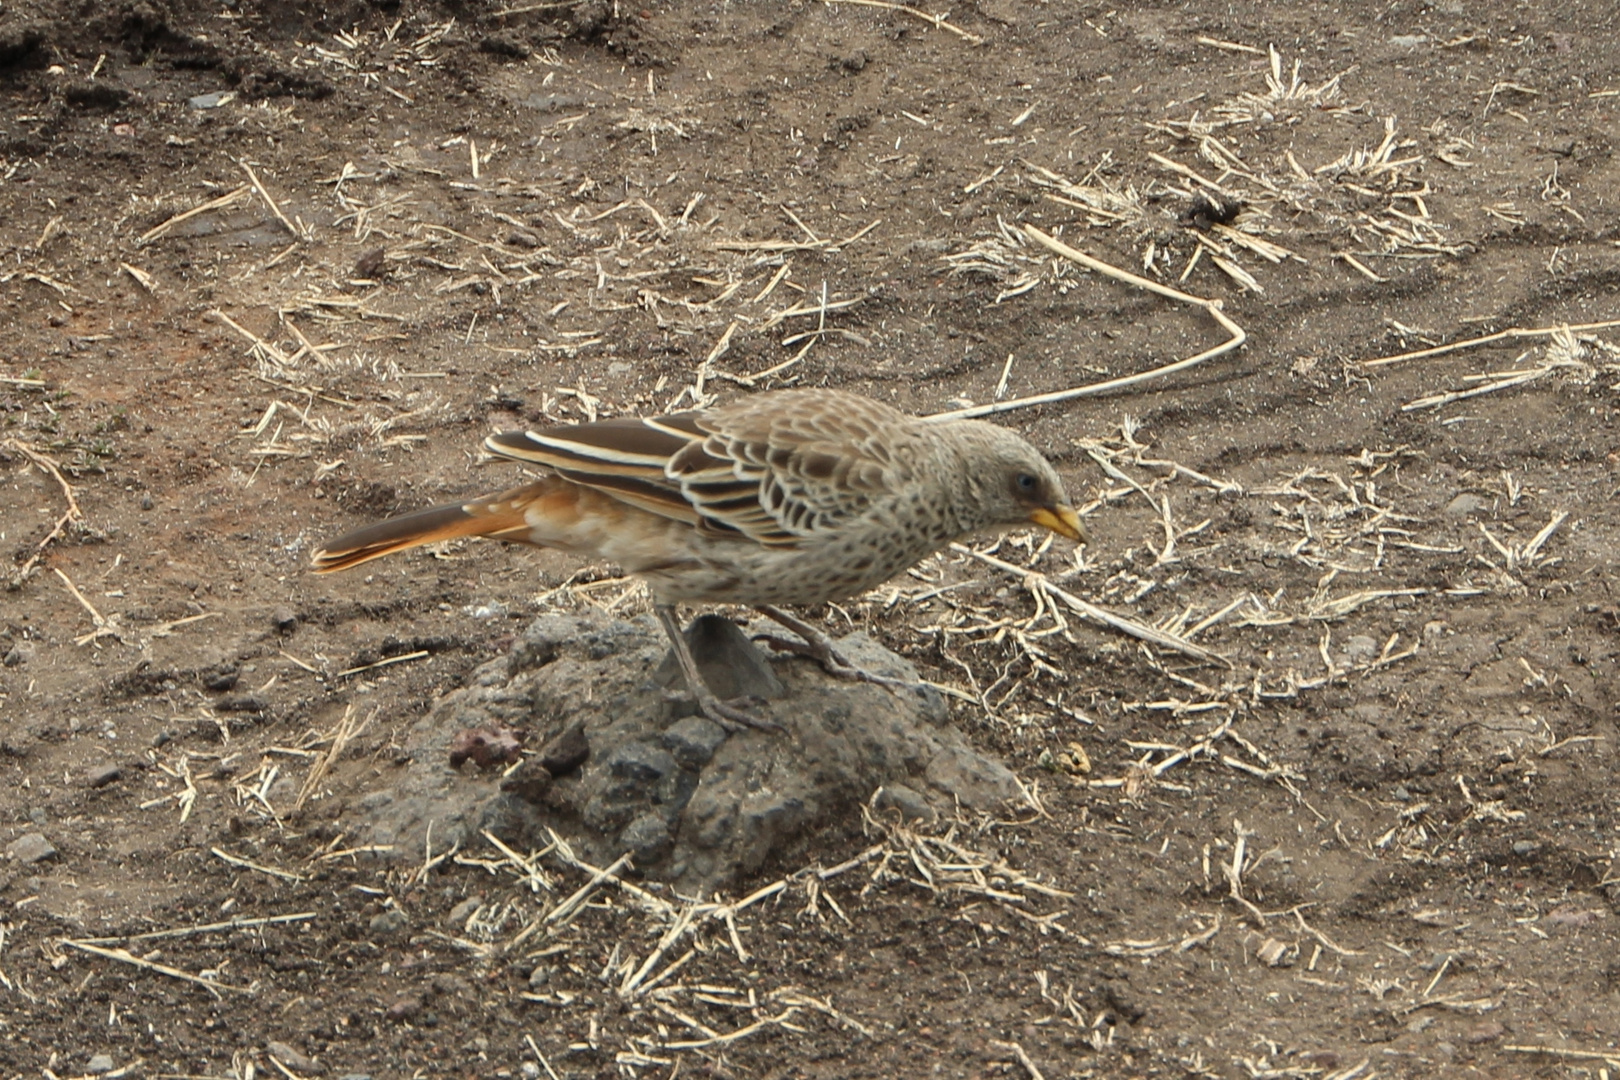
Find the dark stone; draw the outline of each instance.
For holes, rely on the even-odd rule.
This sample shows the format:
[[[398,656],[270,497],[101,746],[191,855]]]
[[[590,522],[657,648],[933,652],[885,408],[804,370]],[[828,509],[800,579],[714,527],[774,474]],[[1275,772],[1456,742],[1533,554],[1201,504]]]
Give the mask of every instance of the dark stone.
[[[935,811],[921,794],[905,784],[892,783],[883,786],[878,792],[874,802],[875,808],[879,811],[891,810],[898,812],[902,819],[912,821],[933,822],[937,816]]]
[[[64,98],[68,104],[81,108],[110,111],[123,107],[132,99],[129,91],[100,80],[69,86],[64,92]]]
[[[385,267],[385,258],[386,252],[384,248],[378,247],[367,252],[360,256],[355,265],[353,273],[356,278],[364,280],[381,280]]]
[[[641,742],[633,742],[617,748],[605,758],[604,763],[612,775],[637,785],[652,785],[678,768],[673,756],[660,746]]]
[[[479,48],[484,53],[504,59],[519,60],[527,58],[530,54],[529,50],[524,44],[512,37],[497,34],[488,36],[480,41]]]
[[[205,668],[199,675],[206,690],[213,692],[224,692],[233,689],[239,680],[239,669],[236,665],[222,663]]]
[[[552,777],[560,777],[573,773],[586,763],[590,755],[590,747],[583,724],[573,724],[544,746],[540,752],[539,763]]]
[[[703,716],[691,716],[680,719],[664,732],[663,744],[682,768],[697,771],[708,763],[729,735],[723,727]]]
[[[1016,781],[1002,764],[975,751],[948,720],[944,700],[930,687],[899,689],[835,679],[806,659],[789,656],[763,666],[785,688],[781,697],[759,703],[755,713],[786,728],[786,734],[745,731],[728,735],[701,716],[674,720],[653,675],[669,651],[661,627],[648,615],[627,622],[593,613],[539,617],[523,632],[510,657],[490,661],[399,736],[406,767],[388,788],[354,801],[342,821],[360,843],[390,844],[402,859],[419,858],[431,823],[433,847],[477,844],[484,828],[519,850],[544,847],[554,829],[587,861],[604,867],[629,849],[639,873],[687,892],[727,888],[772,860],[797,859],[817,829],[847,827],[880,787],[891,812],[920,816],[930,805],[955,805],[993,813],[1020,796]],[[460,729],[497,725],[522,730],[526,744],[546,748],[507,777],[453,771],[445,765],[450,738]],[[851,661],[875,673],[915,680],[914,668],[863,635],[854,633],[838,644]]]
[[[634,819],[619,835],[620,847],[631,854],[634,865],[652,865],[669,853],[673,846],[673,839],[667,822],[658,813],[646,812]]]
[[[102,788],[122,778],[122,771],[119,765],[111,763],[106,763],[90,769],[86,775],[86,784],[92,788]]]
[[[524,801],[538,805],[542,803],[553,782],[553,776],[549,770],[533,759],[527,759],[512,773],[501,780],[500,790]]]
[[[24,665],[31,661],[35,655],[35,649],[33,645],[27,642],[16,642],[5,654],[3,660],[0,660],[6,667],[16,667]]]
[[[297,628],[299,621],[299,615],[290,608],[276,608],[270,615],[270,621],[273,628],[279,632],[284,634],[293,632]]]

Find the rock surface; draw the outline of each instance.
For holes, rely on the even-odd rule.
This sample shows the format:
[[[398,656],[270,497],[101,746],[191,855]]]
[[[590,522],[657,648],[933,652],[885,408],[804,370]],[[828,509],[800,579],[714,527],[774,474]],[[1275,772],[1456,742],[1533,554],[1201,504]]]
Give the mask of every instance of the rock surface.
[[[553,827],[584,857],[602,866],[628,851],[638,872],[689,890],[729,886],[777,856],[792,857],[814,831],[859,820],[860,806],[885,784],[904,796],[891,802],[911,817],[957,804],[991,811],[1019,794],[1015,778],[1001,763],[977,753],[949,723],[943,699],[930,687],[900,690],[833,679],[812,662],[794,657],[767,661],[747,637],[718,617],[701,618],[687,633],[700,667],[718,690],[743,689],[755,695],[754,713],[783,725],[787,733],[727,732],[661,686],[678,680],[664,636],[650,615],[627,621],[587,614],[544,616],[532,624],[506,657],[477,669],[467,688],[448,695],[401,739],[410,757],[392,790],[374,792],[354,805],[355,826],[371,843],[392,845],[397,858],[421,861],[431,822],[433,850],[478,845],[484,828],[519,850],[540,847]],[[450,744],[458,731],[502,728],[517,732],[526,751],[520,765],[480,771],[471,760],[451,769]],[[846,656],[874,673],[915,680],[911,665],[859,633],[839,642]]]

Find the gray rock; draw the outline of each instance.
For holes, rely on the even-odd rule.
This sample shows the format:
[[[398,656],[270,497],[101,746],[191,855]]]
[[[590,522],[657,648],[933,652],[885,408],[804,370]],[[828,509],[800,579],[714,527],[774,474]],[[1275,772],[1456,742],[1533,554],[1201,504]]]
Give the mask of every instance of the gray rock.
[[[86,1073],[92,1075],[99,1075],[114,1071],[114,1059],[108,1054],[96,1054],[90,1058],[86,1066]]]
[[[1379,650],[1379,644],[1373,637],[1365,635],[1355,635],[1347,639],[1343,647],[1343,652],[1346,658],[1352,662],[1361,662],[1370,661],[1377,657]]]
[[[88,770],[86,774],[86,784],[92,788],[101,788],[122,779],[122,772],[121,767],[113,763],[105,763]]]
[[[655,864],[671,850],[674,842],[668,824],[661,815],[648,810],[636,818],[620,833],[619,846],[631,854],[636,866],[646,866]]]
[[[887,810],[897,811],[904,820],[931,823],[936,819],[937,815],[924,796],[909,786],[897,783],[890,783],[880,788],[874,801],[875,808],[880,812]]]
[[[965,744],[959,742],[953,745],[944,745],[927,764],[924,774],[929,784],[970,809],[989,811],[1019,797],[1020,793],[1016,778],[1002,763],[980,754]]]
[[[25,834],[14,840],[7,848],[7,854],[16,861],[26,864],[35,864],[55,857],[58,853],[57,848],[41,833],[35,832]]]
[[[370,919],[369,930],[374,937],[383,937],[391,935],[402,929],[407,925],[408,919],[402,911],[396,908],[389,908]]]
[[[268,1053],[294,1072],[307,1075],[324,1072],[323,1068],[311,1058],[284,1042],[270,1041],[266,1047]]]
[[[29,808],[28,815],[30,821],[37,826],[43,827],[49,823],[49,816],[43,807],[35,806]]]
[[[718,749],[726,740],[728,733],[718,724],[702,716],[693,716],[680,719],[663,733],[663,744],[683,769],[699,770],[711,760]]]
[[[16,642],[6,653],[0,663],[7,667],[17,667],[29,663],[36,655],[35,647],[31,643],[25,642]]]
[[[553,828],[586,860],[604,866],[628,851],[639,873],[689,892],[730,886],[772,858],[795,858],[815,831],[860,820],[860,807],[881,787],[890,789],[891,805],[909,816],[925,816],[931,801],[993,811],[1020,792],[1006,767],[976,752],[950,723],[944,700],[931,686],[900,690],[834,679],[803,657],[766,660],[742,633],[711,621],[692,639],[717,693],[766,691],[754,712],[785,727],[786,734],[750,731],[730,735],[669,696],[656,681],[670,653],[659,625],[648,615],[627,622],[593,614],[543,616],[526,629],[508,657],[484,666],[399,737],[408,761],[389,786],[352,802],[345,824],[362,843],[391,844],[398,858],[420,859],[431,822],[433,850],[481,845],[483,828],[520,850],[543,847]],[[510,783],[505,791],[498,772],[458,775],[446,765],[446,747],[457,730],[494,725],[510,727],[560,770],[546,782]],[[851,660],[873,672],[915,680],[914,668],[864,635],[852,633],[838,644]]]
[[[456,904],[446,916],[446,920],[449,925],[458,928],[464,927],[468,918],[481,906],[481,900],[476,897],[469,897]]]
[[[1446,516],[1456,518],[1463,518],[1476,514],[1490,505],[1487,500],[1475,494],[1464,492],[1454,497],[1443,510]]]

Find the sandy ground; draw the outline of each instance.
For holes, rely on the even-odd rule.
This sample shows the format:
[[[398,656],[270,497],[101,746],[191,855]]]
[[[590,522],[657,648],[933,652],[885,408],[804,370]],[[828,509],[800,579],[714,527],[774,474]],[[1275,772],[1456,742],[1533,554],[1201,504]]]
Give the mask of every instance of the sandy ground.
[[[537,1077],[1609,1076],[1620,1068],[1616,771],[1619,255],[1620,19],[1612,5],[1226,4],[958,3],[944,26],[890,7],[846,3],[448,4],[129,3],[80,6],[48,0],[0,9],[0,530],[10,584],[0,603],[0,1065],[7,1076],[487,1075]],[[545,918],[593,875],[551,853],[353,851],[342,822],[401,768],[393,735],[545,609],[644,610],[646,597],[612,568],[484,545],[418,553],[331,580],[304,570],[315,542],[377,516],[508,483],[475,449],[491,428],[683,406],[781,385],[848,387],[923,413],[966,408],[1118,380],[1217,348],[1233,335],[1207,308],[1088,270],[1041,243],[1044,236],[1220,308],[1247,340],[1190,368],[1114,390],[1000,414],[1056,460],[1095,534],[1085,551],[1014,536],[993,552],[1041,581],[953,552],[853,605],[812,613],[834,631],[866,626],[956,693],[954,719],[1022,776],[1032,802],[916,835],[883,822],[826,821],[806,858],[771,868],[676,937],[682,898],[602,883],[573,918]],[[1219,663],[1096,626],[1047,585],[1210,651]],[[328,761],[343,718],[365,725]]]

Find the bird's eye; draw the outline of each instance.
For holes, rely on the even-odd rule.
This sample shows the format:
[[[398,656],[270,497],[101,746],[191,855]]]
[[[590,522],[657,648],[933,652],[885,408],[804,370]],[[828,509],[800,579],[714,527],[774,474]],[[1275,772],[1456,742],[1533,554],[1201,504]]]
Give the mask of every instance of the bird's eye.
[[[1038,487],[1038,480],[1034,475],[1027,473],[1018,473],[1015,478],[1016,485],[1020,493],[1025,494],[1031,494],[1035,493]]]

